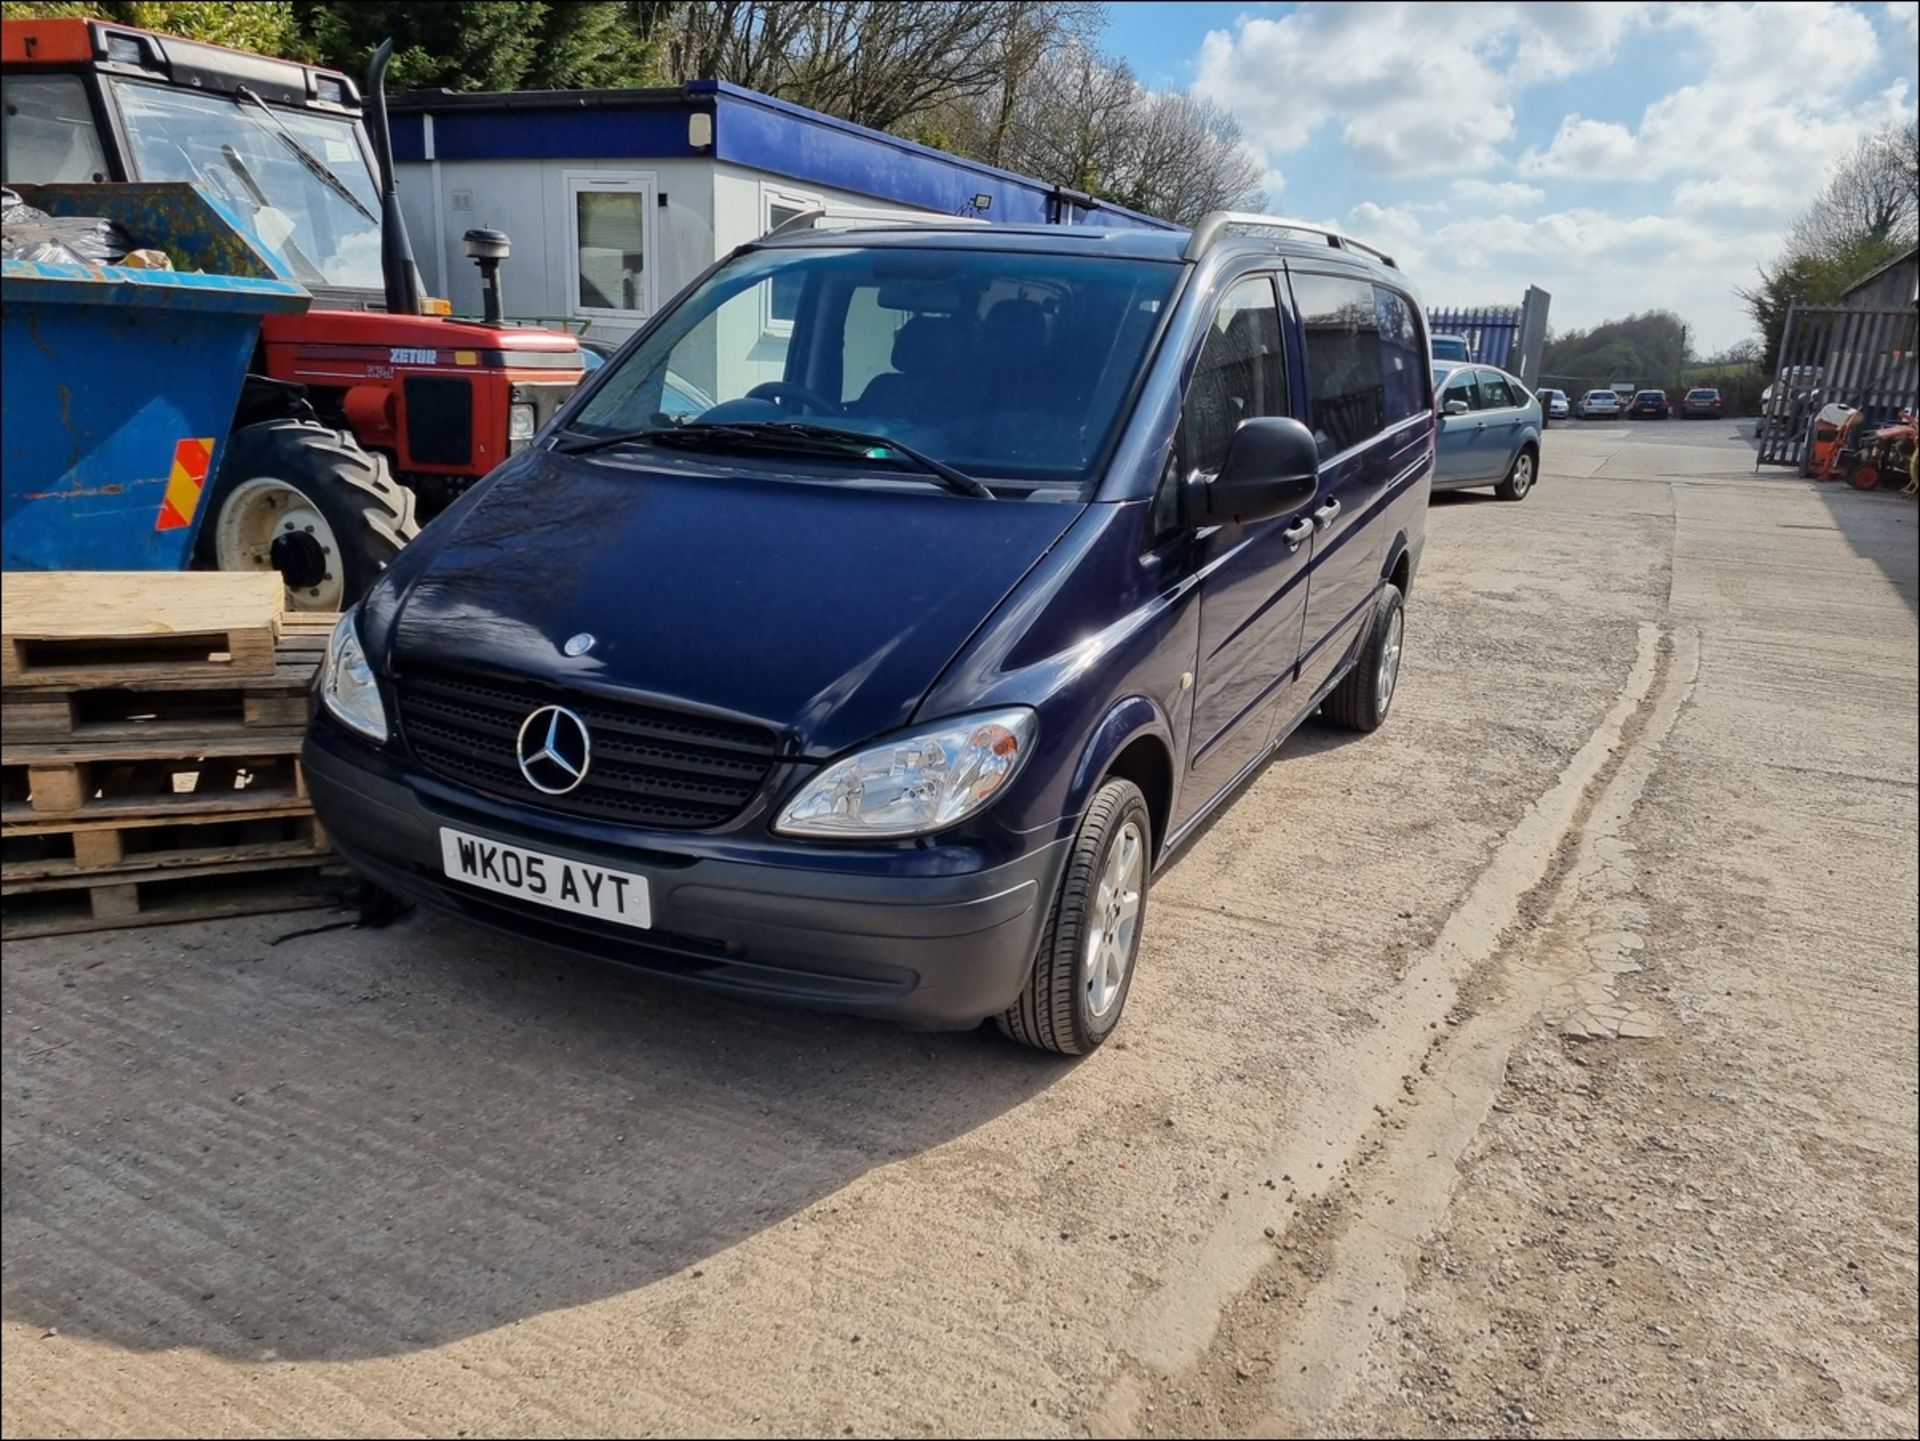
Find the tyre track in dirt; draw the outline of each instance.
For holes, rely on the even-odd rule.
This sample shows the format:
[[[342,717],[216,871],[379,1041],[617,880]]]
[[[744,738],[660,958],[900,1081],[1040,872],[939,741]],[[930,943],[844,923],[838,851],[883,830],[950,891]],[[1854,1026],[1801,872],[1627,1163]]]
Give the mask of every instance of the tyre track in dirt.
[[[1659,625],[1641,626],[1637,654],[1612,709],[1554,782],[1511,830],[1424,956],[1410,968],[1376,1029],[1347,1048],[1323,1081],[1322,1104],[1302,1116],[1265,1163],[1285,1186],[1291,1221],[1277,1228],[1260,1224],[1273,1213],[1272,1198],[1255,1192],[1231,1202],[1196,1264],[1132,1317],[1124,1332],[1128,1363],[1090,1418],[1094,1434],[1116,1436],[1153,1430],[1150,1416],[1218,1371],[1227,1383],[1251,1379],[1233,1323],[1236,1309],[1272,1299],[1276,1272],[1297,1269],[1297,1257],[1275,1258],[1313,1232],[1320,1279],[1293,1331],[1291,1364],[1272,1373],[1289,1381],[1284,1418],[1311,1416],[1339,1399],[1389,1309],[1371,1300],[1403,1263],[1405,1247],[1444,1213],[1449,1186],[1436,1183],[1475,1132],[1500,1083],[1506,1047],[1532,1019],[1560,973],[1546,970],[1464,1031],[1451,1031],[1461,1003],[1523,917],[1538,918],[1584,854],[1596,814],[1615,817],[1614,788],[1631,774],[1635,796],[1684,699],[1697,663],[1697,642],[1689,635],[1675,651]],[[1227,1408],[1229,1428],[1275,1424],[1276,1397],[1260,1403],[1243,1398]],[[1365,1172],[1368,1204],[1357,1218],[1343,1202]],[[1329,1233],[1358,1222],[1349,1243],[1328,1248]],[[1272,1328],[1271,1312],[1255,1316],[1256,1328]],[[1443,1048],[1454,1058],[1433,1075]],[[1353,1315],[1364,1298],[1374,1309]],[[1229,1384],[1213,1394],[1242,1394]]]

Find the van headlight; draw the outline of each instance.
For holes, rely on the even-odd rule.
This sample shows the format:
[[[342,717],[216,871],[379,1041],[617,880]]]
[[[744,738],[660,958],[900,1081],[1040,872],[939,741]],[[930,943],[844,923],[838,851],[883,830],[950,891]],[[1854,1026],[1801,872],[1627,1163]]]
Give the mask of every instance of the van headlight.
[[[356,610],[345,613],[331,634],[321,675],[320,690],[324,706],[335,718],[359,734],[380,743],[388,738],[388,726],[375,678],[357,633]]]
[[[978,812],[1005,788],[1033,748],[1038,719],[1030,708],[1009,708],[964,716],[916,729],[833,762],[801,788],[775,821],[776,832],[796,836],[838,838],[901,838],[937,831]]]

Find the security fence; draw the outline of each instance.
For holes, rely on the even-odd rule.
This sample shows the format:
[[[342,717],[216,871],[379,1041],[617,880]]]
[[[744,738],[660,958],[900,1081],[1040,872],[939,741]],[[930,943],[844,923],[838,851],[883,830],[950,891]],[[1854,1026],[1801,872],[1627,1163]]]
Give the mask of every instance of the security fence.
[[[1863,424],[1871,426],[1894,421],[1901,409],[1920,406],[1920,357],[1916,357],[1916,342],[1920,337],[1920,318],[1913,307],[1883,310],[1795,304],[1790,310],[1779,353],[1779,366],[1762,410],[1756,465],[1799,465],[1814,417],[1828,404],[1843,404],[1863,411]]]

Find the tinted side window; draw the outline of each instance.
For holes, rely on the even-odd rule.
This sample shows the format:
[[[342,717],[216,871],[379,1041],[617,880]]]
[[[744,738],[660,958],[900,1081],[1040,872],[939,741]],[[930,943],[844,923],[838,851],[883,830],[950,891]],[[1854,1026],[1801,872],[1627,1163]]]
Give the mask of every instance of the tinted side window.
[[[1238,282],[1222,300],[1207,334],[1187,396],[1184,415],[1186,456],[1190,469],[1214,474],[1221,468],[1233,433],[1242,421],[1258,416],[1280,416],[1286,413],[1281,334],[1273,287],[1268,277],[1258,277]]]
[[[1377,286],[1374,291],[1384,379],[1384,419],[1389,426],[1431,409],[1429,386],[1431,365],[1422,342],[1422,331],[1414,307],[1404,296]]]
[[[1479,373],[1483,407],[1491,409],[1511,407],[1519,403],[1502,372],[1482,369]]]
[[[1305,341],[1312,407],[1311,425],[1324,457],[1344,450],[1376,435],[1385,426],[1385,385],[1374,289],[1368,282],[1330,276],[1294,273],[1290,279]]]

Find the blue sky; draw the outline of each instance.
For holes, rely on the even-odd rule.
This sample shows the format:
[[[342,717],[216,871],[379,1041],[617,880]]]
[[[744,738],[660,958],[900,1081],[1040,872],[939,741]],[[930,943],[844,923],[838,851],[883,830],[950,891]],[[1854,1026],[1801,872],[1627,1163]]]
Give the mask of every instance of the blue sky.
[[[1659,306],[1682,314],[1707,352],[1746,336],[1752,328],[1733,289],[1778,251],[1784,232],[1817,190],[1831,159],[1861,135],[1913,112],[1920,92],[1920,0],[1862,3],[1671,4],[1463,3],[1162,4],[1112,3],[1102,43],[1156,88],[1193,90],[1227,108],[1270,173],[1270,211],[1341,225],[1396,252],[1431,304],[1516,303],[1530,282],[1550,290],[1557,330]]]

